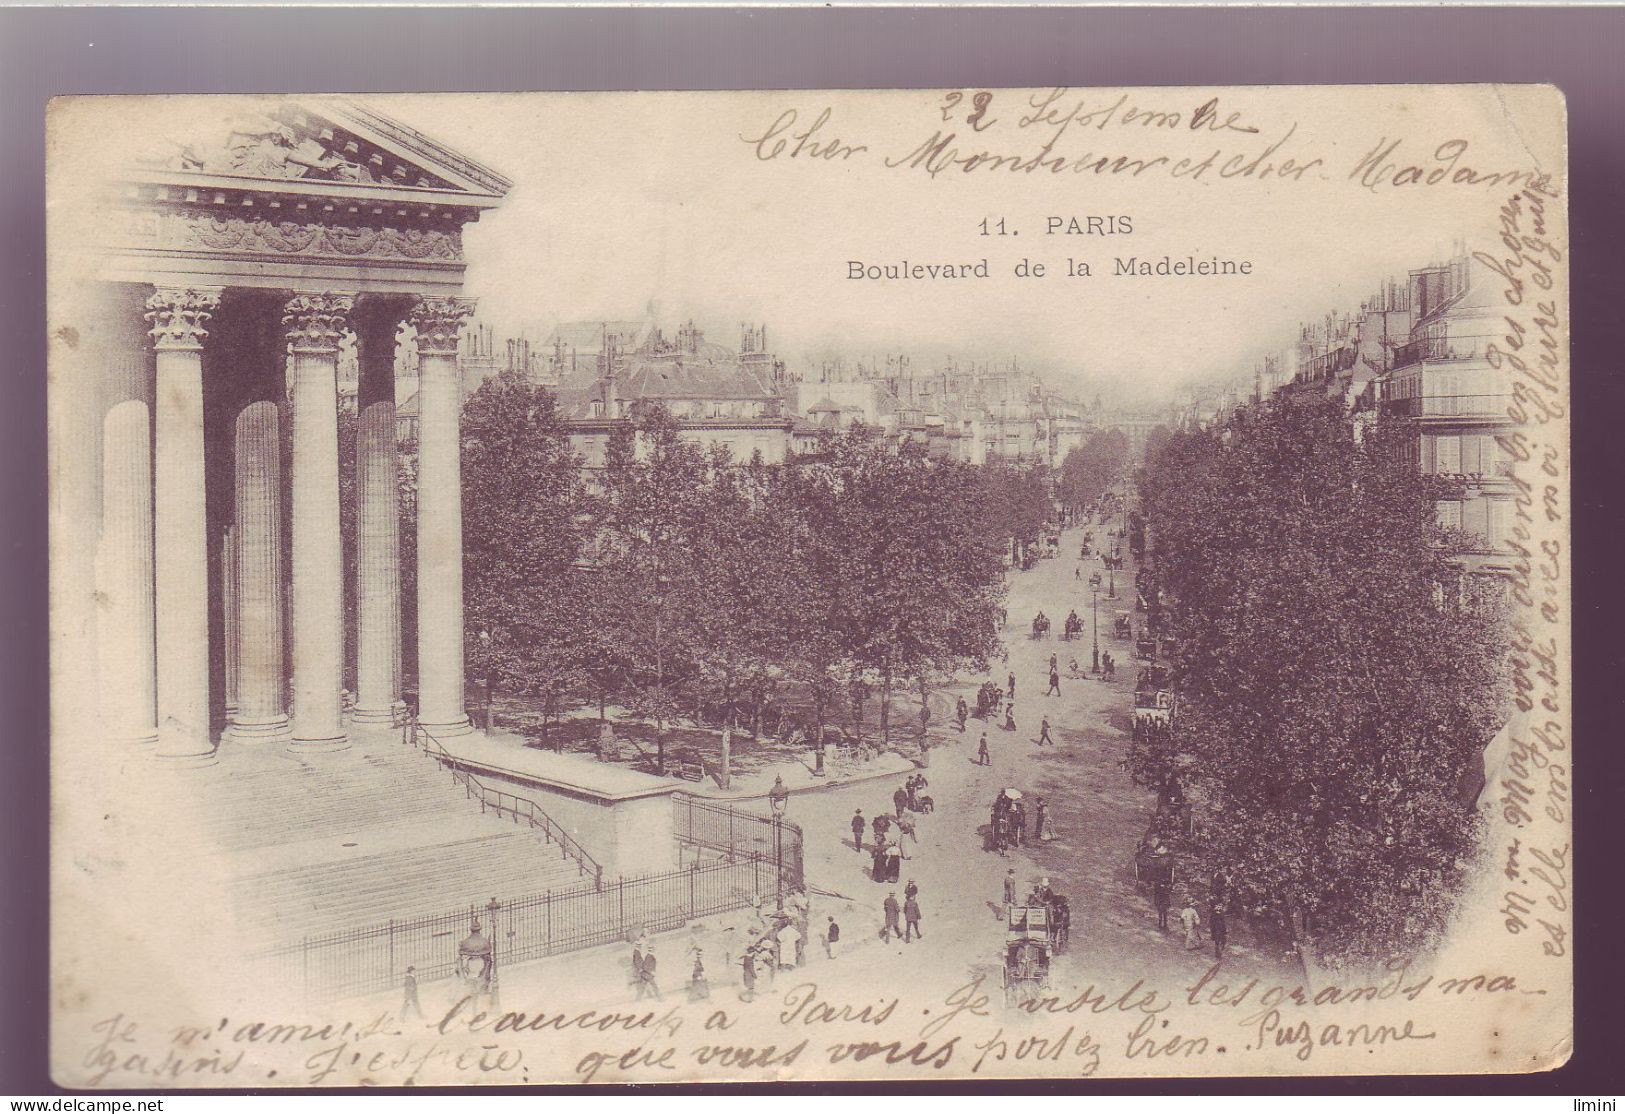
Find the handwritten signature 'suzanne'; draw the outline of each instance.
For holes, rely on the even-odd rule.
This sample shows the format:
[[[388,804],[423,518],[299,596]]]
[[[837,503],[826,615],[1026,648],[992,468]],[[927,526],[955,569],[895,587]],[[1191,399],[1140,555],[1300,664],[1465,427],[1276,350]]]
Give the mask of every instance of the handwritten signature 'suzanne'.
[[[1024,112],[1009,118],[992,115],[1002,94],[981,91],[971,96],[967,115],[963,92],[948,93],[939,110],[943,125],[906,151],[879,152],[869,143],[838,134],[832,106],[805,113],[797,107],[782,108],[765,127],[738,136],[759,162],[872,163],[891,171],[921,172],[934,180],[954,172],[1001,171],[1013,175],[1081,173],[1138,178],[1147,174],[1192,180],[1209,178],[1292,182],[1340,180],[1373,192],[1406,187],[1459,186],[1516,186],[1541,179],[1533,168],[1483,169],[1468,161],[1470,140],[1455,136],[1433,143],[1429,154],[1419,157],[1399,154],[1408,137],[1380,136],[1347,171],[1334,171],[1327,158],[1306,149],[1296,120],[1269,130],[1247,121],[1244,112],[1224,109],[1215,95],[1188,109],[1169,105],[1147,107],[1133,103],[1129,94],[1098,104],[1060,88],[1028,96]],[[1185,155],[1159,153],[1149,146],[1131,151],[1061,150],[1062,140],[1070,134],[1093,132],[1120,135],[1125,131],[1160,136],[1231,134],[1233,146],[1219,146]],[[1024,148],[984,145],[976,137],[987,131],[1016,134],[1010,138],[1029,144]]]

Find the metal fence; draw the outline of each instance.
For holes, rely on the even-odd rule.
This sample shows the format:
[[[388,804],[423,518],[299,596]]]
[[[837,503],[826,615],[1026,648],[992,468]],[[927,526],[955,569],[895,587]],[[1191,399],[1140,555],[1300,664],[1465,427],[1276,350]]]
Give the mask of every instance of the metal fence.
[[[484,935],[494,943],[498,965],[530,960],[627,939],[634,932],[660,932],[683,926],[688,920],[744,907],[775,894],[779,888],[772,862],[757,855],[730,860],[721,859],[659,874],[541,893],[513,900],[315,936],[250,957],[257,978],[273,979],[278,987],[301,989],[306,1000],[315,1002],[386,992],[400,987],[409,964],[420,984],[453,976],[459,944],[478,917]]]
[[[478,916],[485,936],[494,943],[498,967],[627,939],[632,932],[660,932],[683,926],[689,920],[740,908],[802,887],[802,832],[795,824],[681,795],[674,797],[678,846],[706,853],[678,870],[596,884],[589,879],[574,887],[311,937],[249,957],[257,978],[271,979],[279,987],[301,989],[306,1000],[316,1002],[398,990],[410,964],[420,984],[454,976],[458,946]]]
[[[679,845],[701,852],[709,852],[727,861],[756,858],[776,866],[786,891],[803,889],[803,834],[799,825],[773,817],[744,811],[730,804],[721,804],[681,793],[673,795],[675,833]]]

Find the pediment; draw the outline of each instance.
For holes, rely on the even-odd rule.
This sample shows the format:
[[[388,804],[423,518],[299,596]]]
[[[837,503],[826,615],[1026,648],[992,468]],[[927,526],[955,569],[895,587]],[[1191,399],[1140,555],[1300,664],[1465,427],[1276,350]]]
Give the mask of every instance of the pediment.
[[[374,197],[379,189],[461,195],[475,203],[493,204],[507,192],[509,180],[360,102],[333,98],[265,98],[211,102],[175,125],[158,150],[137,160],[140,170],[178,184],[198,180],[240,180],[244,186],[276,189],[279,183],[323,183],[359,188]]]

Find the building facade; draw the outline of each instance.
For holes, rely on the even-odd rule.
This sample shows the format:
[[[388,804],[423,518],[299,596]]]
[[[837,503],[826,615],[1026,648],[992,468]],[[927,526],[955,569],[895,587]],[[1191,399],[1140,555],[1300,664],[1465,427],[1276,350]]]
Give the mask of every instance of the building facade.
[[[469,730],[463,695],[459,336],[473,307],[463,294],[462,229],[502,201],[508,181],[371,109],[343,100],[259,101],[248,115],[175,137],[171,149],[123,170],[102,199],[93,252],[96,280],[71,294],[67,309],[95,326],[54,364],[53,404],[63,492],[93,492],[100,505],[59,507],[58,522],[97,524],[91,546],[52,543],[67,558],[56,583],[69,607],[94,600],[92,625],[69,634],[97,647],[94,707],[103,736],[120,745],[149,747],[167,764],[209,763],[223,744],[284,743],[307,753],[345,747],[351,722],[393,723],[403,714],[398,497],[394,370],[405,325],[420,386],[417,713],[424,726],[447,735]],[[346,663],[337,422],[341,358],[353,350],[358,421],[355,659]],[[356,680],[352,709],[342,689],[351,668]],[[58,408],[66,393],[78,410]]]

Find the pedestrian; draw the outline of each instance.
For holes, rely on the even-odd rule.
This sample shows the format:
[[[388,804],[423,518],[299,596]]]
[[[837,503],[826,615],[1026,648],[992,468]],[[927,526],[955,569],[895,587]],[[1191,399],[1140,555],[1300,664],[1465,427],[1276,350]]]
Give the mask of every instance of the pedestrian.
[[[1210,909],[1209,928],[1209,933],[1214,945],[1215,960],[1223,960],[1227,938],[1227,926],[1223,904],[1216,900]]]
[[[1004,904],[1009,905],[1015,904],[1017,886],[1014,868],[1009,868],[1003,884]]]
[[[787,921],[778,931],[776,937],[781,966],[793,968],[804,963],[803,939],[794,922]]]
[[[855,811],[851,821],[851,827],[855,850],[861,854],[863,847],[863,836],[866,825],[861,808]]]
[[[959,733],[964,733],[966,729],[966,725],[969,713],[967,704],[962,696],[957,699],[956,712]]]
[[[745,1001],[751,1001],[754,997],[756,979],[754,943],[743,951],[741,956],[742,978],[744,989],[741,998]]]
[[[1046,715],[1041,722],[1041,733],[1037,741],[1039,746],[1050,745],[1054,745],[1050,733],[1050,725]]]
[[[1052,672],[1056,672],[1058,665],[1058,655],[1052,653],[1049,660],[1049,670]]]
[[[904,909],[905,930],[904,941],[909,942],[913,937],[921,936],[920,927],[920,908],[915,898],[911,895],[905,898]]]
[[[639,972],[637,998],[641,999],[652,995],[657,1001],[662,999],[656,980],[657,960],[652,948],[644,954]]]
[[[827,927],[824,934],[824,944],[827,958],[832,960],[835,956],[840,938],[840,929],[833,916],[829,916]]]
[[[406,969],[403,986],[404,999],[401,1011],[401,1017],[403,1022],[409,1013],[414,1013],[420,1020],[424,1016],[419,1002],[418,991],[418,984],[415,974],[415,966],[409,965]]]
[[[1016,681],[1015,674],[1012,672],[1008,674],[1006,698],[1010,700],[1014,699],[1016,688]]]
[[[981,736],[978,749],[977,764],[985,766],[990,765],[991,763],[987,737],[985,731]]]
[[[1005,711],[1005,720],[1003,726],[1003,730],[1013,732],[1017,730],[1013,712],[1014,706],[1013,701],[1006,704]]]
[[[709,990],[701,954],[696,951],[689,987],[689,998],[691,1002],[709,998]]]
[[[1059,682],[1060,676],[1057,668],[1052,664],[1049,675],[1049,686],[1046,692],[1046,696],[1060,696],[1060,691]]]
[[[879,846],[883,845],[892,823],[891,817],[884,813],[876,815],[873,820],[873,834],[875,843]]]
[[[634,942],[631,959],[630,974],[630,981],[634,987],[640,982],[643,964],[643,954],[640,946]]]
[[[1187,900],[1180,914],[1180,919],[1185,931],[1185,937],[1184,946],[1186,950],[1193,950],[1201,946],[1198,931],[1201,919],[1192,900]]]
[[[883,940],[887,940],[890,934],[894,934],[900,938],[902,933],[899,923],[899,907],[894,891],[888,895],[883,904],[884,923],[881,934]]]
[[[908,803],[908,793],[904,788],[900,787],[894,791],[893,798],[895,813],[896,817],[901,817]]]
[[[905,901],[910,900],[916,897],[918,892],[918,887],[915,881],[911,879],[906,885],[904,892]]]
[[[1013,829],[1014,845],[1018,847],[1026,843],[1027,823],[1025,808],[1024,804],[1019,800],[1014,803],[1013,809],[1014,819]]]
[[[1035,814],[1034,835],[1040,841],[1048,841],[1054,837],[1048,830],[1048,817],[1046,803],[1042,797],[1037,797],[1035,801]]]
[[[918,839],[915,822],[911,816],[904,815],[898,818],[897,823],[899,830],[899,844],[902,845],[902,836],[907,835],[918,845]]]
[[[887,871],[886,869],[887,880],[894,883],[898,880],[902,855],[901,845],[899,841],[888,843],[886,850]]]

